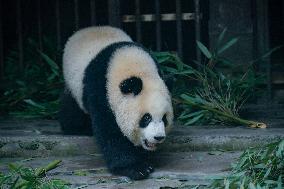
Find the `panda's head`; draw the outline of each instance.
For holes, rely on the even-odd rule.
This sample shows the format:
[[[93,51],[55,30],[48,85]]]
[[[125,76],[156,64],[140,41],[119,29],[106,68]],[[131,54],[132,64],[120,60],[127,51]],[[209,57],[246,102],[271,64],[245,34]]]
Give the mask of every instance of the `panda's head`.
[[[121,82],[119,86],[121,94],[123,95],[124,100],[130,102],[124,105],[129,112],[123,111],[125,116],[117,116],[117,120],[119,123],[119,118],[123,117],[127,117],[128,121],[122,119],[125,123],[120,125],[120,127],[126,136],[131,129],[131,132],[128,138],[137,145],[141,145],[144,149],[152,151],[156,149],[158,144],[164,142],[166,136],[172,125],[173,114],[172,109],[171,100],[167,90],[162,80],[157,78],[155,79],[146,78],[146,77],[142,79],[138,76],[131,76]],[[125,107],[121,104],[121,108]]]
[[[139,121],[138,130],[139,143],[144,149],[149,150],[151,151],[156,149],[158,144],[163,143],[166,137],[166,136],[172,125],[172,110],[170,106],[170,103],[168,103],[168,100],[163,97],[157,93],[150,98],[148,102],[152,104],[145,105],[144,110],[141,114]]]
[[[173,112],[171,100],[169,92],[164,82],[160,77],[155,63],[152,57],[145,51],[143,49],[136,46],[129,46],[116,50],[111,59],[107,74],[107,94],[110,106],[115,116],[117,124],[122,132],[134,145],[143,147],[144,149],[152,151],[156,149],[158,144],[162,143],[165,139],[167,134],[173,123]]]

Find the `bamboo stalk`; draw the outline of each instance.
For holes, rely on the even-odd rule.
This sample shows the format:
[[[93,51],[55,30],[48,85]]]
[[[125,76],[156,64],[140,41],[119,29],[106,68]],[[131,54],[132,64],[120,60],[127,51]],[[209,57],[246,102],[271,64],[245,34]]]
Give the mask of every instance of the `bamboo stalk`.
[[[243,124],[241,125],[246,125],[253,128],[265,128],[268,126],[265,123],[257,122],[249,120],[246,120],[233,115],[229,114],[225,112],[220,111],[211,107],[203,105],[193,102],[186,98],[188,96],[183,94],[182,96],[181,94],[181,98],[183,98],[183,100],[176,100],[180,103],[181,103],[197,107],[197,108],[207,110],[216,114],[220,115],[229,119],[236,123]]]
[[[54,160],[54,161],[48,164],[47,166],[37,169],[35,174],[37,177],[41,177],[45,175],[45,173],[58,167],[59,165],[62,161],[63,160]]]
[[[54,160],[54,161],[48,164],[47,166],[36,169],[35,175],[40,178],[46,175],[45,174],[45,173],[58,167],[59,165],[62,161],[63,160]],[[27,183],[27,181],[19,181],[21,182],[14,187],[17,189],[21,189],[26,187],[24,187]]]

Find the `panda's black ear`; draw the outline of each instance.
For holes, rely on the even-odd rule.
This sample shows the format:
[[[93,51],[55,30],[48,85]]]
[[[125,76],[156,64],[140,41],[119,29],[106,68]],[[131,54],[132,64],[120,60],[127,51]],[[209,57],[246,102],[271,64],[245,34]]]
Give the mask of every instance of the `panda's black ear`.
[[[133,93],[135,96],[139,94],[141,92],[143,85],[143,84],[142,80],[138,77],[132,76],[134,77],[131,77],[122,81],[119,86],[122,93],[125,94],[129,94]]]

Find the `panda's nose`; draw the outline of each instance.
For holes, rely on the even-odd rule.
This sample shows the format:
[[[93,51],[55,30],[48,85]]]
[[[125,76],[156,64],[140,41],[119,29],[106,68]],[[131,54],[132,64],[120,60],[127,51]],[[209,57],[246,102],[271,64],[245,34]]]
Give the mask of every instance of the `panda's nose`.
[[[155,136],[154,139],[158,141],[162,141],[165,137],[166,136]]]

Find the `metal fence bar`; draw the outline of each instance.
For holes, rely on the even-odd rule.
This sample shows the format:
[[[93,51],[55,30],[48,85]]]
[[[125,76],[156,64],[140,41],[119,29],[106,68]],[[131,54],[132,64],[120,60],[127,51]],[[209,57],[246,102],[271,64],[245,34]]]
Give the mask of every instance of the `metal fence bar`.
[[[180,58],[184,57],[183,56],[183,50],[182,37],[183,39],[182,32],[182,19],[181,6],[181,2],[180,0],[176,0],[176,21],[177,37],[177,51]]]
[[[260,53],[262,53],[267,52],[269,49],[269,36],[268,38],[269,33],[268,28],[269,28],[268,17],[268,0],[264,0],[262,5],[266,5],[261,7],[262,9],[262,11],[263,17],[261,18],[263,23],[262,30],[258,30],[262,32],[262,38],[263,36],[262,43],[263,43],[262,47],[263,52]],[[272,105],[273,98],[272,73],[272,67],[270,57],[269,57],[265,59],[265,62],[267,66],[266,73],[267,71],[267,104],[268,106]]]
[[[201,41],[201,36],[200,31],[201,33],[200,21],[201,17],[200,16],[200,0],[194,0],[195,8],[195,36],[196,40]],[[196,44],[196,59],[200,64],[201,62],[201,53]]]
[[[39,50],[41,51],[43,50],[42,37],[42,27],[41,12],[41,0],[37,0],[37,10],[38,8],[37,13],[37,18],[38,32],[38,36]]]
[[[259,46],[258,44],[259,50],[258,55],[260,56],[269,50],[269,28],[268,13],[269,15],[268,8],[268,0],[265,0],[261,1],[256,1],[257,5],[257,12],[259,21],[258,24],[258,36]],[[268,66],[266,66],[267,80],[267,105],[270,106],[272,105],[273,95],[272,76],[272,68],[271,64],[270,57],[266,58],[263,63]]]
[[[135,0],[135,7],[136,23],[136,38],[137,42],[141,42],[142,37],[141,34],[141,19],[140,4],[140,0]]]
[[[22,71],[23,67],[23,39],[22,26],[22,22],[21,5],[21,0],[17,0],[17,6],[16,4],[17,8],[16,7],[17,11],[17,27],[18,43],[19,60],[19,66]]]
[[[155,0],[155,9],[156,25],[156,49],[157,51],[161,51],[161,17],[160,4],[160,0]]]
[[[2,26],[2,16],[3,18],[2,11],[2,1],[0,1],[0,79],[2,79],[4,75],[4,59],[3,55],[4,57],[3,48],[3,41]]]
[[[74,0],[74,10],[75,24],[75,30],[78,30],[79,28],[79,11],[78,0]]]
[[[160,18],[161,22],[166,21],[176,21],[176,14],[174,13],[163,13],[165,14],[160,14]],[[156,13],[154,14],[141,14],[140,16],[141,22],[155,22],[156,20]],[[123,15],[122,18],[122,22],[127,23],[136,22],[136,15]],[[195,18],[195,14],[193,13],[182,13],[181,15],[181,19],[184,21],[188,21],[196,19]]]
[[[108,0],[108,15],[109,25],[117,27],[120,27],[121,25],[120,8],[120,0]]]
[[[61,20],[60,15],[60,0],[56,0],[55,6],[55,10],[56,24],[56,30],[57,46],[57,51],[60,51],[61,49],[61,22],[60,18]]]
[[[269,49],[269,32],[268,27],[269,29],[268,12],[268,0],[261,0],[263,1],[254,0],[253,3],[255,14],[255,18],[256,18],[255,22],[253,44],[254,49],[256,49],[254,52],[254,57],[259,57],[266,53]],[[266,77],[267,81],[266,85],[267,91],[266,90],[267,95],[266,102],[268,106],[272,105],[271,100],[273,100],[273,96],[272,92],[273,90],[271,74],[271,62],[269,57],[260,62],[263,64],[258,67],[265,72],[266,72]]]
[[[91,25],[96,25],[96,13],[95,15],[96,11],[96,7],[95,0],[90,0],[90,11],[91,21]]]

